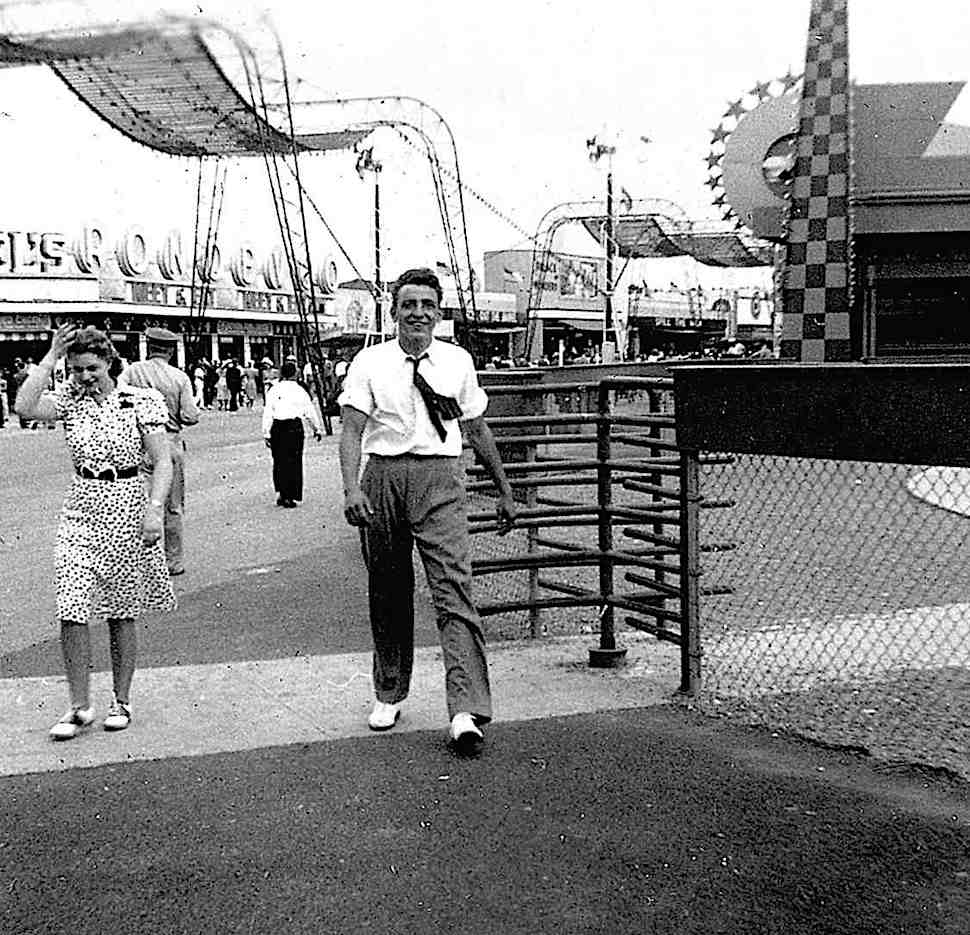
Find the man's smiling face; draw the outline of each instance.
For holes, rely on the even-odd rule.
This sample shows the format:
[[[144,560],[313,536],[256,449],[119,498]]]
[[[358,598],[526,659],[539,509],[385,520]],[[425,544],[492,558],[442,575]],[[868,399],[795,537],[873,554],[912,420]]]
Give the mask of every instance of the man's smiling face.
[[[399,341],[410,351],[420,351],[430,345],[435,327],[441,319],[441,311],[435,289],[430,286],[407,284],[400,288],[392,314],[397,324]]]

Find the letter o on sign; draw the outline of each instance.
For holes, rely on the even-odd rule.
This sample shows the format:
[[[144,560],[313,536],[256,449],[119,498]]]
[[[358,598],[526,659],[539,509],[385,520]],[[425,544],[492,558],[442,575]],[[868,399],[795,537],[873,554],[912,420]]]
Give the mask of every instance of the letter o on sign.
[[[332,257],[328,256],[317,270],[316,279],[316,283],[325,294],[331,294],[336,290],[338,282],[338,271],[336,263]]]
[[[218,279],[221,273],[222,267],[222,257],[220,247],[216,244],[212,244],[208,251],[207,256],[204,252],[196,257],[195,264],[196,271],[199,278],[205,282],[212,282]]]
[[[257,274],[255,251],[249,242],[244,242],[239,247],[232,259],[230,266],[232,276],[236,285],[240,287],[250,286],[255,282]]]
[[[147,242],[143,230],[138,226],[132,226],[127,229],[116,247],[115,254],[122,273],[127,276],[139,276],[145,274],[149,263]]]

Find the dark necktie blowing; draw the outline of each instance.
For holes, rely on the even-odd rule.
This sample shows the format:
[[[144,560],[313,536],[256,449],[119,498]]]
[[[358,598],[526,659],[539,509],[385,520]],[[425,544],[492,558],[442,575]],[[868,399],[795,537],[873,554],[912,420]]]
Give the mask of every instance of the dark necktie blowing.
[[[446,439],[447,431],[441,419],[454,419],[460,416],[461,410],[456,400],[441,395],[436,392],[419,372],[420,361],[427,359],[426,355],[416,358],[409,358],[413,365],[413,381],[426,406],[430,420],[441,441]]]

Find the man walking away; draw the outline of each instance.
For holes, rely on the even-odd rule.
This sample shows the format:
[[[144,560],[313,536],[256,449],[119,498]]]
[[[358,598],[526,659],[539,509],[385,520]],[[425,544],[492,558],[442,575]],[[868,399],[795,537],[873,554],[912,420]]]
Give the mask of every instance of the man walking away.
[[[500,533],[508,532],[515,520],[515,505],[491,431],[483,419],[488,397],[479,385],[471,356],[462,348],[432,338],[441,315],[442,286],[432,269],[407,270],[392,287],[392,316],[397,324],[397,339],[361,350],[349,367],[339,400],[343,422],[340,450],[347,522],[361,528],[368,573],[371,626],[374,644],[373,673],[376,701],[367,724],[378,732],[393,727],[409,691],[414,653],[412,548],[416,542],[431,589],[443,654],[450,741],[460,755],[475,756],[481,751],[484,739],[481,727],[492,718],[492,705],[482,626],[471,596],[472,585],[465,489],[461,475],[462,425],[468,440],[498,488],[497,513]],[[360,477],[362,455],[369,459]]]
[[[262,417],[262,428],[265,444],[272,451],[274,488],[278,494],[277,505],[286,508],[295,508],[303,498],[303,456],[305,433],[304,424],[309,423],[318,442],[322,437],[319,420],[310,397],[297,381],[297,363],[288,360],[281,366],[281,380],[268,390]]]
[[[177,341],[177,335],[165,328],[149,328],[145,331],[148,359],[131,364],[119,377],[119,384],[154,388],[162,394],[168,411],[166,430],[172,460],[173,476],[164,511],[164,546],[169,573],[173,576],[184,574],[183,519],[185,496],[185,456],[186,446],[181,434],[183,428],[199,423],[199,414],[188,375],[170,363]]]

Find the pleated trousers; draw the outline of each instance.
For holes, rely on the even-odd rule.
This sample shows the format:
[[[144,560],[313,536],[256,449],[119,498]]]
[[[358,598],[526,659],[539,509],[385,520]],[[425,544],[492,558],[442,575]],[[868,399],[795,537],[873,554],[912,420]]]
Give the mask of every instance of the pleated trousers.
[[[483,628],[473,603],[465,488],[458,458],[409,456],[394,457],[370,456],[362,478],[362,488],[374,511],[372,522],[361,535],[368,572],[370,618],[374,645],[373,676],[376,698],[387,703],[398,703],[408,696],[414,659],[414,582],[413,551],[415,544],[425,570],[434,605],[445,672],[446,701],[449,717],[460,712],[468,712],[483,723],[491,719],[492,707]]]

